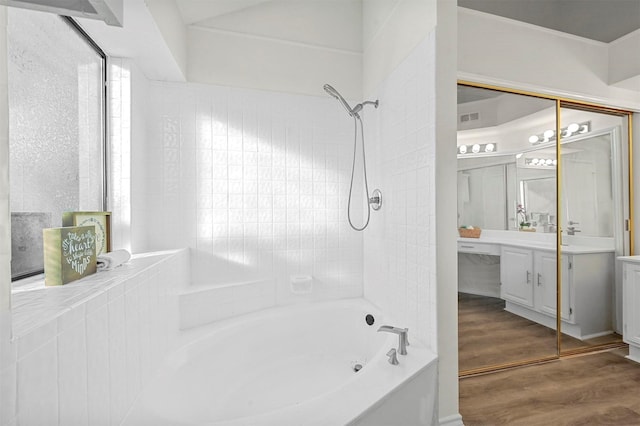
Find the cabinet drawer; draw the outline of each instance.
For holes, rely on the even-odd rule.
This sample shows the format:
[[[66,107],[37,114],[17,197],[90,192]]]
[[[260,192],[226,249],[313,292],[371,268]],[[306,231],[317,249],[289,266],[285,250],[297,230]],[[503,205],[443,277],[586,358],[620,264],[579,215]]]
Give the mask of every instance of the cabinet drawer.
[[[489,255],[493,255],[500,256],[500,246],[496,244],[479,243],[471,242],[464,242],[458,241],[458,252],[465,253],[482,254]]]

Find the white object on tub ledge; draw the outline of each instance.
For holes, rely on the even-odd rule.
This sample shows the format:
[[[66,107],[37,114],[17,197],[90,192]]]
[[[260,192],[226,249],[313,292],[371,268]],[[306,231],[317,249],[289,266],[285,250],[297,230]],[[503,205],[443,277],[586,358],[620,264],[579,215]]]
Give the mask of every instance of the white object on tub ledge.
[[[290,286],[292,294],[308,294],[312,292],[313,288],[313,280],[312,276],[306,275],[292,275],[290,278]]]
[[[121,249],[99,255],[98,255],[96,259],[98,271],[106,271],[111,270],[129,261],[132,255],[125,249]]]

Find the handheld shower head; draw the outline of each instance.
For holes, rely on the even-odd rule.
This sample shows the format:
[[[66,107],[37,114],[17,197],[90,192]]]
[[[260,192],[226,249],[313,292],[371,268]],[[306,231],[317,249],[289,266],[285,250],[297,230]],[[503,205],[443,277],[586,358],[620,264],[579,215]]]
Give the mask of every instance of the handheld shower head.
[[[346,101],[339,93],[337,90],[330,85],[328,84],[323,85],[325,91],[330,95],[339,101],[347,111],[348,112],[350,116],[357,115],[357,111],[354,111]]]

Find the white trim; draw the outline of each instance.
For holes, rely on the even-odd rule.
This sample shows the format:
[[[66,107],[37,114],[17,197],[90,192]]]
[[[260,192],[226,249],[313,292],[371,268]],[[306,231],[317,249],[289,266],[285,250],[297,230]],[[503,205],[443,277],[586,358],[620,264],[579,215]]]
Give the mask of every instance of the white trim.
[[[442,426],[464,426],[463,419],[462,421],[462,416],[459,414],[454,414],[456,415],[452,415],[442,418],[439,419],[439,425]]]
[[[234,31],[220,29],[196,25],[191,25],[187,28],[191,29],[220,34],[256,40],[267,41],[287,45],[331,52],[349,55],[362,56],[363,52],[345,49],[335,48],[313,44],[288,40],[272,37],[257,35]]]
[[[610,43],[603,42],[580,36],[579,36],[529,23],[484,12],[479,11],[458,6],[459,12],[470,15],[474,15],[503,22],[523,28],[531,29],[551,35],[590,44],[597,46],[608,46]]]
[[[467,81],[482,84],[486,84],[516,90],[522,90],[546,95],[591,103],[606,107],[630,110],[636,112],[640,112],[640,103],[632,101],[624,101],[619,99],[607,98],[583,94],[538,86],[536,85],[482,75],[459,71],[457,72],[458,80]]]

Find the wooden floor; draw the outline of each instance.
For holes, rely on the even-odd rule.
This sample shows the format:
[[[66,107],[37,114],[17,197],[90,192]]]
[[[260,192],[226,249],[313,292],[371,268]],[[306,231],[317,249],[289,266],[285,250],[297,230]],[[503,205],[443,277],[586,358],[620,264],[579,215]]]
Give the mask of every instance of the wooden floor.
[[[508,312],[504,310],[505,304],[503,299],[459,293],[458,319],[459,331],[459,370],[464,371],[472,369],[553,356],[557,353],[556,331]],[[569,350],[600,343],[608,342],[621,341],[620,335],[612,335],[589,341],[582,341],[563,335],[562,344],[563,350]]]
[[[523,426],[551,425],[556,426],[598,425],[635,426],[640,425],[640,364],[624,359],[626,349],[617,350],[567,358],[538,365],[524,367],[477,376],[460,379],[460,410],[465,426],[496,426],[500,425]]]

